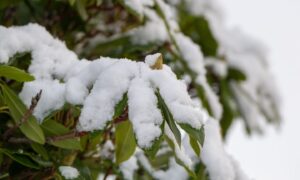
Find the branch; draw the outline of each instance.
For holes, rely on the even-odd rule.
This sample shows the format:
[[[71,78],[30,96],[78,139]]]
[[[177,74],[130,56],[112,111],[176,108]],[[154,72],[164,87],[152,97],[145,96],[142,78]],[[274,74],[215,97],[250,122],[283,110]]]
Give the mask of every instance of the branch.
[[[40,90],[35,97],[32,98],[30,107],[27,110],[22,118],[19,123],[12,127],[6,130],[3,135],[2,134],[3,139],[8,139],[8,137],[10,137],[16,129],[18,129],[23,123],[27,122],[30,117],[32,114],[37,104],[41,97],[42,91],[43,90]]]

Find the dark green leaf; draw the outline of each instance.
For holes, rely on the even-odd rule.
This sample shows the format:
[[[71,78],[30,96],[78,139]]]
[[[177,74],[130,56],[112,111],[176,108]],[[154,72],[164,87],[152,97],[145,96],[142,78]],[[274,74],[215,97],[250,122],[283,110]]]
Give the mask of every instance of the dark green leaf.
[[[13,160],[27,167],[35,169],[40,169],[39,165],[34,162],[31,158],[26,155],[22,155],[24,154],[8,151],[10,150],[0,148],[0,152],[8,156]]]
[[[240,70],[235,68],[230,67],[228,70],[228,74],[227,77],[228,79],[232,79],[236,81],[245,81],[247,78],[245,74]]]
[[[180,124],[180,127],[184,130],[192,137],[198,141],[201,145],[202,146],[203,146],[205,134],[204,136],[204,127],[202,126],[199,130],[194,128],[187,124]]]
[[[45,139],[44,134],[41,128],[34,117],[35,116],[31,116],[25,121],[27,122],[21,122],[21,120],[26,112],[26,107],[16,94],[10,88],[5,85],[1,85],[3,93],[4,99],[4,100],[9,108],[11,115],[17,124],[21,124],[20,128],[23,134],[28,138],[33,141],[38,143],[43,144],[45,143]]]
[[[33,81],[34,79],[34,77],[22,70],[14,67],[12,66],[0,65],[0,77],[4,77],[6,78],[15,80],[20,82]]]
[[[65,134],[69,132],[70,132],[70,130],[61,124],[51,119],[50,119],[46,121],[44,121],[41,125],[41,127],[47,136],[52,136]]]
[[[44,121],[41,125],[42,128],[47,136],[54,136],[66,134],[72,131],[65,127],[61,124],[51,119],[50,120]],[[74,137],[75,138],[71,138],[63,140],[57,140],[48,142],[50,143],[50,144],[61,148],[68,149],[78,150],[82,150],[81,141],[80,143],[80,138]]]
[[[54,141],[50,141],[49,143],[55,146],[66,149],[77,150],[82,150],[81,144],[80,142],[80,138],[76,137],[77,138],[72,138],[64,140]]]
[[[48,154],[45,148],[41,145],[37,143],[33,143],[35,142],[31,143],[31,146],[34,151],[39,154],[45,159],[48,160],[49,158]]]
[[[215,38],[211,30],[210,25],[206,18],[198,16],[191,15],[190,13],[185,10],[182,10],[179,14],[179,22],[180,26],[184,33],[193,39],[193,41],[200,45],[201,49],[205,56],[216,56],[217,54],[218,47],[218,43]]]
[[[116,127],[115,136],[116,140],[115,145],[116,160],[117,164],[119,164],[127,160],[132,156],[135,151],[136,147],[136,143],[132,126],[131,122],[127,120],[117,124]]]
[[[200,156],[200,152],[201,150],[197,140],[191,136],[189,136],[190,144],[195,153],[198,157]]]
[[[127,105],[127,101],[128,99],[127,94],[124,94],[122,99],[115,107],[115,111],[113,119],[114,119],[118,117],[123,113],[125,108]]]
[[[161,109],[164,119],[167,123],[174,135],[179,146],[181,145],[181,134],[173,118],[173,116],[170,112],[167,106],[164,101],[159,92],[156,93],[156,94],[158,101],[159,108]]]

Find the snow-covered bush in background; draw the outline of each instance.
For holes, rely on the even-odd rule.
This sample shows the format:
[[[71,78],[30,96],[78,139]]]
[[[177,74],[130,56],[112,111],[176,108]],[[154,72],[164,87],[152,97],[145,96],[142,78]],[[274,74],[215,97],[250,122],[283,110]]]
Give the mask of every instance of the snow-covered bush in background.
[[[116,2],[111,0],[100,1],[96,0],[84,1],[75,0],[47,3],[43,1],[13,2],[0,3],[0,23],[6,26],[0,26],[0,90],[0,118],[4,119],[0,127],[1,136],[0,155],[0,176],[46,178],[55,178],[106,179],[111,178],[134,179],[180,179],[243,180],[247,178],[233,158],[223,149],[223,140],[233,121],[243,118],[248,133],[263,131],[262,126],[264,122],[278,123],[280,119],[278,109],[279,100],[272,77],[268,71],[265,50],[262,46],[239,31],[227,29],[222,23],[222,13],[216,2],[211,0],[120,0]],[[15,164],[24,167],[16,170]],[[55,39],[50,33],[60,37]],[[22,26],[10,26],[23,24],[28,23]],[[28,7],[31,11],[25,12]]]

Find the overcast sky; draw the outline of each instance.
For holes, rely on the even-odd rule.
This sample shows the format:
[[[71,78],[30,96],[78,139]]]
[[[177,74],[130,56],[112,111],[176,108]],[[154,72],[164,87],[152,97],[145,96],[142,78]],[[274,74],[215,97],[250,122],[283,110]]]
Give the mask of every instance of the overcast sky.
[[[247,137],[242,130],[241,124],[237,123],[234,127],[230,134],[227,149],[238,161],[246,173],[254,179],[261,180],[300,180],[300,115],[300,51],[300,0],[219,0],[223,5],[228,26],[232,27],[237,26],[250,35],[259,39],[265,43],[269,49],[269,60],[272,71],[276,78],[278,86],[282,96],[282,112],[284,121],[280,131],[269,126],[264,136]]]

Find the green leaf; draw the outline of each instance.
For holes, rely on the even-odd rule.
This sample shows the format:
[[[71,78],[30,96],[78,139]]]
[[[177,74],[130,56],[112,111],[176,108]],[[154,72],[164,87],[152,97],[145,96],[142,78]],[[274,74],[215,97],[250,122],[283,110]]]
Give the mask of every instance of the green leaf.
[[[44,121],[41,125],[41,127],[47,136],[52,136],[65,134],[69,132],[70,132],[70,130],[61,124],[51,119],[50,119],[46,121]]]
[[[88,15],[86,10],[85,7],[85,1],[81,0],[76,0],[76,3],[77,11],[82,19],[85,20],[89,19],[88,18]]]
[[[179,146],[181,146],[181,134],[173,118],[173,116],[170,112],[166,104],[161,96],[159,92],[157,92],[156,95],[158,99],[158,103],[160,110],[161,108],[162,114],[163,116],[165,121],[166,121],[174,135]]]
[[[198,141],[201,145],[202,146],[203,146],[205,134],[204,136],[204,127],[202,126],[199,130],[194,128],[187,124],[180,124],[180,127],[184,130],[192,137]]]
[[[9,108],[11,115],[16,123],[16,124],[20,124],[21,123],[20,129],[25,136],[31,140],[40,144],[44,144],[45,142],[45,137],[43,132],[41,128],[34,117],[35,116],[30,116],[26,122],[20,122],[23,117],[25,113],[27,108],[26,107],[16,94],[16,93],[11,90],[10,88],[5,85],[1,85],[5,102]]]
[[[75,4],[76,0],[68,0],[70,5],[73,6]]]
[[[211,30],[209,22],[205,17],[191,15],[188,11],[182,9],[179,14],[179,23],[182,30],[184,34],[188,35],[192,40],[200,46],[202,51],[205,56],[215,56],[217,55],[218,47],[219,46]]]
[[[136,143],[134,135],[133,128],[131,122],[127,120],[117,124],[116,126],[115,137],[116,138],[115,147],[116,160],[117,164],[119,164],[127,160],[132,156],[135,151],[136,147]]]
[[[22,70],[14,67],[12,66],[0,65],[0,78],[1,76],[6,78],[15,80],[20,82],[33,81],[35,78],[29,74]]]
[[[237,112],[236,105],[234,101],[233,102],[234,97],[232,96],[232,92],[230,91],[229,82],[228,80],[224,79],[223,78],[220,82],[220,101],[223,107],[223,112],[222,117],[220,123],[223,138],[226,138],[227,133],[234,120],[238,113]]]
[[[35,169],[40,169],[39,165],[37,164],[29,157],[28,156],[21,153],[14,152],[8,151],[10,150],[0,148],[0,152],[6,155],[12,159],[13,160],[27,167]]]
[[[34,151],[39,154],[45,159],[48,160],[49,158],[49,156],[45,148],[41,145],[37,143],[31,143],[31,146]]]
[[[58,147],[66,149],[77,150],[82,150],[81,144],[80,142],[80,138],[76,137],[77,138],[72,138],[64,140],[55,141],[49,142],[51,144]]]
[[[115,111],[113,119],[117,118],[118,117],[123,113],[125,108],[127,105],[127,103],[128,99],[127,94],[124,94],[122,99],[115,107]]]
[[[189,136],[190,144],[195,153],[199,158],[201,150],[200,148],[197,140],[191,136]]]
[[[228,68],[227,80],[228,79],[232,79],[236,81],[245,81],[247,78],[245,74],[240,70],[232,67]]]
[[[72,131],[65,127],[61,124],[51,119],[50,120],[44,121],[41,125],[42,128],[47,136],[56,136],[66,134]],[[54,146],[66,149],[81,150],[82,150],[81,141],[80,143],[80,138],[76,137],[72,138],[71,138],[63,140],[50,141],[49,144],[54,145]]]

